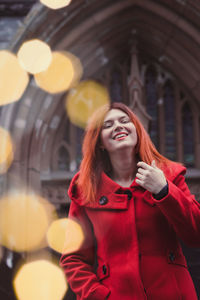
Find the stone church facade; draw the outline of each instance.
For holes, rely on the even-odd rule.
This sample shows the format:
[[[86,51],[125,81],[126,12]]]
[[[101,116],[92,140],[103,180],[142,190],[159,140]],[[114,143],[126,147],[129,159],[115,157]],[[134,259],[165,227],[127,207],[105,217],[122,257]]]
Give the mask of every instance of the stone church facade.
[[[92,0],[76,0],[71,3],[69,7],[56,11],[50,10],[36,2],[21,23],[9,46],[10,51],[16,52],[23,41],[30,39],[37,38],[47,42],[53,50],[65,50],[71,52],[81,60],[84,69],[83,80],[90,79],[96,80],[106,86],[110,93],[112,101],[123,102],[131,107],[143,122],[158,150],[170,159],[184,163],[188,168],[186,179],[191,191],[200,202],[200,44],[200,4],[194,0],[126,0],[120,1],[104,0],[100,1]],[[2,193],[14,186],[25,184],[47,198],[56,208],[60,216],[66,216],[70,201],[66,192],[71,179],[78,169],[81,158],[81,143],[84,131],[70,123],[65,111],[64,105],[66,94],[51,95],[39,89],[32,78],[29,85],[20,101],[0,108],[0,125],[10,130],[16,147],[14,161],[8,173],[0,178],[1,189]],[[198,291],[200,291],[200,250],[185,249],[193,277]]]

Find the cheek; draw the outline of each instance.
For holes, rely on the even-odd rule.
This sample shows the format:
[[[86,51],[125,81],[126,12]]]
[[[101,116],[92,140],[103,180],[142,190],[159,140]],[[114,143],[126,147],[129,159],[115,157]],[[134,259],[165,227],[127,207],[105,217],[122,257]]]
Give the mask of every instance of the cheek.
[[[107,150],[109,150],[111,146],[112,143],[110,139],[110,133],[109,131],[105,131],[101,133],[101,143],[103,147]]]
[[[132,131],[132,136],[134,140],[134,141],[136,145],[138,141],[138,137],[137,132],[135,126]]]

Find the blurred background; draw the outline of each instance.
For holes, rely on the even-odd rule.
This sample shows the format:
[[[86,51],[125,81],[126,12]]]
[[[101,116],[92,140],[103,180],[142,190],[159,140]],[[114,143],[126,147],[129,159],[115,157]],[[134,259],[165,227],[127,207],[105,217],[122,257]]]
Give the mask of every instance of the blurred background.
[[[66,227],[81,239],[81,232],[72,224],[66,223],[70,200],[67,195],[67,189],[73,176],[77,172],[81,159],[81,144],[87,120],[95,109],[109,101],[122,102],[131,107],[142,121],[158,150],[170,159],[184,163],[187,167],[186,180],[192,192],[200,202],[200,17],[200,2],[195,0],[70,0],[0,0],[0,198],[0,296],[2,300],[12,299],[29,300],[34,299],[43,300],[76,299],[68,286],[58,265],[64,236],[59,237],[62,245],[54,245],[61,231]],[[190,249],[183,245],[184,250],[197,291],[200,296],[200,249]],[[34,282],[42,282],[42,278],[46,278],[46,290],[37,290],[39,283],[35,286],[28,280],[29,276],[35,276]],[[60,221],[55,228],[50,227],[56,221]],[[53,282],[55,286],[55,292],[50,289]]]

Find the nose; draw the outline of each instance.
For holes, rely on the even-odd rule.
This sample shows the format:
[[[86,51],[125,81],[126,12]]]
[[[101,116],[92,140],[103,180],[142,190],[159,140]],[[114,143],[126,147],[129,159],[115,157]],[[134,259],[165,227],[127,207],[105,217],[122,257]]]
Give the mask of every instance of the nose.
[[[114,129],[112,130],[117,131],[121,131],[119,130],[123,129],[123,126],[117,119],[114,124]]]

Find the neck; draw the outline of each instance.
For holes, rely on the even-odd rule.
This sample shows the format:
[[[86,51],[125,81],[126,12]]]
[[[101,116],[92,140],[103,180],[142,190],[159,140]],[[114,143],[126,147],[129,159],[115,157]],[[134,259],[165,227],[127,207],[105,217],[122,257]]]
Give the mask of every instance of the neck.
[[[110,155],[110,159],[112,167],[112,169],[111,178],[116,182],[123,186],[130,186],[135,176],[137,167],[137,159],[133,150],[131,149],[125,149],[127,150],[122,149]]]

